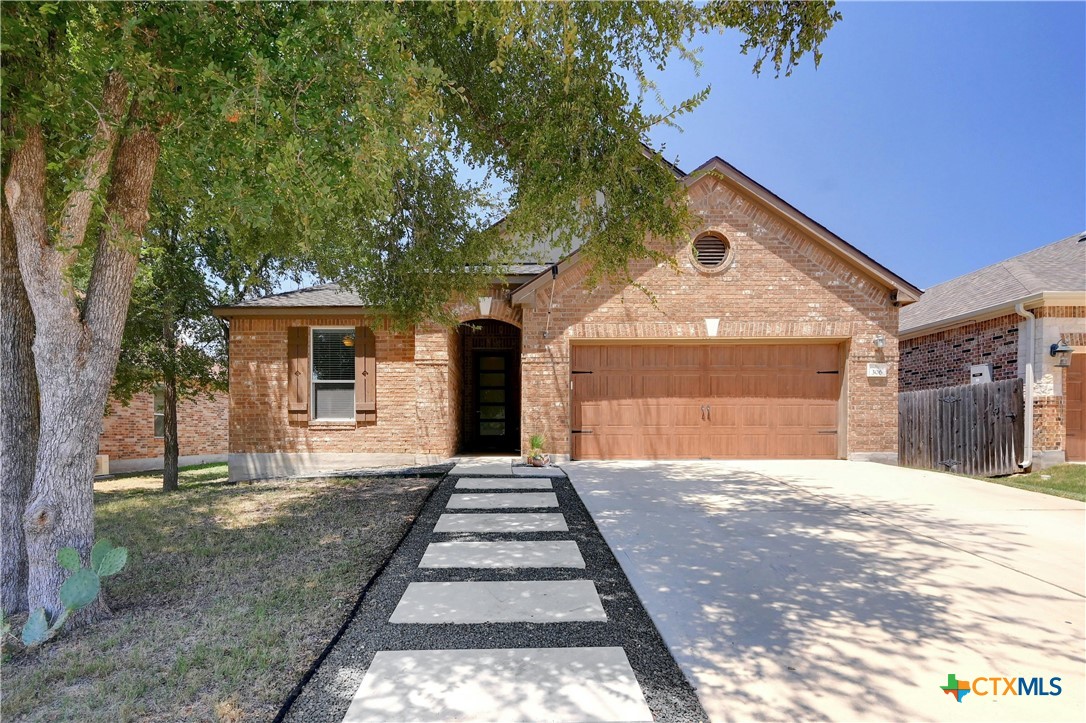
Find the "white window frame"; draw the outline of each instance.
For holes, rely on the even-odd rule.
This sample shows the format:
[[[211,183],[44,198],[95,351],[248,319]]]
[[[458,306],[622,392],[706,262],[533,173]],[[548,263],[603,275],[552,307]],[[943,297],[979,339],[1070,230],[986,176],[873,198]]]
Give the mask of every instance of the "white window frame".
[[[320,418],[316,416],[316,386],[321,383],[351,384],[354,391],[353,398],[357,399],[356,379],[344,380],[315,380],[315,365],[314,340],[316,333],[330,331],[344,331],[355,332],[355,326],[324,326],[310,328],[309,341],[309,365],[310,377],[309,381],[310,403],[310,421],[327,422],[355,422],[355,415],[353,411],[350,417],[337,418],[329,417]],[[359,344],[359,340],[356,333],[355,343]],[[351,354],[355,354],[354,347]],[[354,363],[357,364],[357,356]]]
[[[152,392],[152,430],[154,439],[164,439],[165,423],[165,408],[164,389],[159,389]],[[162,417],[163,434],[159,435],[157,432],[157,418]],[[156,401],[161,394],[163,402],[163,408],[160,413],[156,408],[157,406]]]

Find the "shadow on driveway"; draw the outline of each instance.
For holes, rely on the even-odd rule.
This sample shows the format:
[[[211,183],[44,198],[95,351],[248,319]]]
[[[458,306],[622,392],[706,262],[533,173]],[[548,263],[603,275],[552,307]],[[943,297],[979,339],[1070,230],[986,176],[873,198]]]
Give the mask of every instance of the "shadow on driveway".
[[[731,463],[575,463],[563,466],[713,720],[1006,719],[1083,719],[1084,597],[969,551],[978,538],[994,560],[1027,558],[1033,540],[1013,523],[996,530],[993,522],[965,522],[940,510],[939,501],[882,500],[870,515],[852,507],[851,497],[834,498],[832,486],[813,491]],[[977,677],[1063,677],[1061,697],[967,696],[961,704],[938,689],[952,673],[965,680]],[[1083,546],[1081,534],[1068,544]]]

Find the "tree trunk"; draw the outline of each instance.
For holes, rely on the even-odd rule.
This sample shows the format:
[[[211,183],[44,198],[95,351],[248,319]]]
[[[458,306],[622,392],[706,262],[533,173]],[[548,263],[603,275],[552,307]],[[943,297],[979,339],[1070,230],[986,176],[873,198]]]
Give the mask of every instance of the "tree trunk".
[[[37,385],[32,352],[34,329],[33,317],[18,265],[14,229],[5,203],[0,211],[0,323],[0,396],[3,400],[3,412],[0,416],[0,543],[2,567],[0,581],[0,602],[5,615],[27,610],[27,586],[28,564],[22,521],[34,474],[39,421]]]
[[[172,319],[168,313],[164,322],[164,337],[171,361],[167,364],[164,373],[164,451],[163,492],[176,491],[179,487],[178,472],[179,445],[177,430],[178,426],[177,411],[177,385],[176,374],[173,366],[176,355],[176,342]]]
[[[20,266],[37,327],[33,348],[40,397],[40,429],[34,479],[23,520],[28,554],[28,607],[45,609],[51,618],[60,613],[59,588],[68,574],[56,561],[57,550],[68,545],[77,549],[86,565],[94,539],[93,472],[105,405],[117,360],[136,266],[139,243],[147,221],[149,197],[159,153],[157,137],[148,130],[136,130],[119,141],[112,169],[101,236],[95,256],[82,314],[72,301],[68,274],[71,258],[49,244],[44,201],[45,155],[40,129],[32,129],[22,147],[13,153],[12,167],[5,188],[16,231]],[[107,611],[101,602],[78,616],[79,621],[92,619]]]

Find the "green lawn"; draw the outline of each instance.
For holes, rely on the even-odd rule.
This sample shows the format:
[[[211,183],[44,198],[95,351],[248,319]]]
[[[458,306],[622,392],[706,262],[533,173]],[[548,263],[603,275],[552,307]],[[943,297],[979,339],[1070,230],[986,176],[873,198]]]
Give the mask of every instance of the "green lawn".
[[[1063,464],[1027,474],[996,478],[979,478],[1004,485],[1086,502],[1086,465],[1078,464]]]
[[[65,634],[36,654],[17,653],[3,669],[2,720],[120,721],[268,720],[343,621],[361,588],[391,552],[437,480],[422,478],[327,479],[225,484],[225,464],[184,470],[179,492],[161,493],[153,475],[130,475],[97,483],[95,496],[97,535],[129,548],[129,564],[123,572],[105,581],[105,595],[114,617],[82,630]]]

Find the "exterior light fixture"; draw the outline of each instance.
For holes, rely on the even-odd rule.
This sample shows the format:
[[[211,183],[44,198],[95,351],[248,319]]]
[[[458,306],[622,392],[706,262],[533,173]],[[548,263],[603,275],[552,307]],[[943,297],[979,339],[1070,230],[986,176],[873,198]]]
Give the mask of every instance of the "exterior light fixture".
[[[715,337],[718,332],[720,318],[705,318],[706,331],[708,336]]]
[[[1057,358],[1055,367],[1069,367],[1071,364],[1071,357],[1073,350],[1071,346],[1061,337],[1058,342],[1050,345],[1050,356]]]
[[[493,297],[489,296],[478,297],[478,302],[480,314],[483,316],[489,316],[491,313]]]
[[[350,348],[355,346],[355,338],[353,334],[348,334],[350,335],[345,335],[342,339],[343,346]]]
[[[880,334],[874,337],[874,345],[876,349],[883,349],[885,346],[885,336]]]

